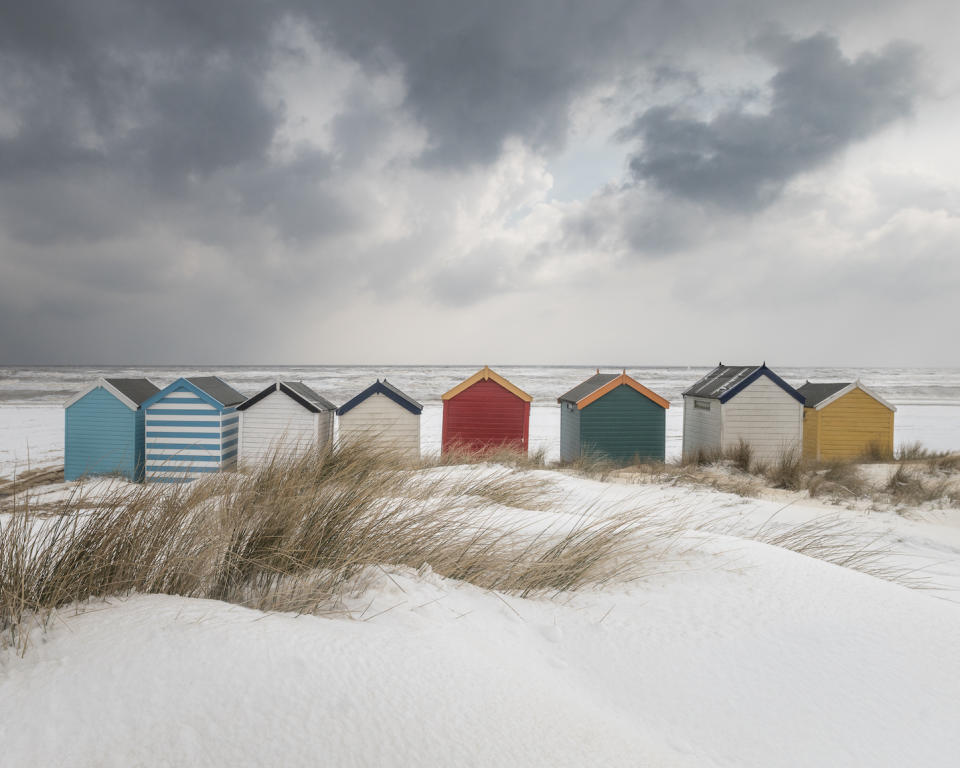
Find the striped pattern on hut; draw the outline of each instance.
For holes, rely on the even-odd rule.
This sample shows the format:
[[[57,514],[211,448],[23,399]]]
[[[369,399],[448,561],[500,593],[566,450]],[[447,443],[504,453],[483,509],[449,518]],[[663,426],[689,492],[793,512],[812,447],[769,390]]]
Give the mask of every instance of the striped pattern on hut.
[[[145,474],[147,482],[183,482],[236,466],[239,440],[239,415],[236,409],[246,398],[216,376],[180,378],[144,403],[146,420],[145,445],[146,461]]]

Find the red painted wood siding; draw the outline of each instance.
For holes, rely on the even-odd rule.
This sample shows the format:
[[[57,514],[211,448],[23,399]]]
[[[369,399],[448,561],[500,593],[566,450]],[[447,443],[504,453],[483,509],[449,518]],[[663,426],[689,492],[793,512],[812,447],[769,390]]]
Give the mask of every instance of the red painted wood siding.
[[[472,451],[483,451],[507,447],[524,452],[528,450],[529,420],[529,404],[490,379],[479,381],[443,403],[442,451],[446,452],[454,448]]]

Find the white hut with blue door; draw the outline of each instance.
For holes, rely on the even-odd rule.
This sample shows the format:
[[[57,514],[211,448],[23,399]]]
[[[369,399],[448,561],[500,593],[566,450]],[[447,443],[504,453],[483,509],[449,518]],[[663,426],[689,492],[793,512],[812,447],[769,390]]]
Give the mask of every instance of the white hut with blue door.
[[[301,381],[277,381],[239,405],[240,423],[239,462],[241,466],[252,466],[274,458],[292,458],[314,448],[321,449],[331,446],[333,439],[335,406]]]
[[[750,446],[754,458],[762,462],[773,462],[792,454],[798,455],[802,445],[804,396],[763,364],[759,366],[729,366],[720,364],[683,393],[683,456],[686,461],[701,456],[711,456],[734,448],[742,441]]]
[[[146,481],[151,482],[176,482],[187,481],[236,466],[239,440],[239,415],[236,408],[247,399],[217,376],[179,378],[145,402],[145,427]]]
[[[144,475],[144,402],[160,390],[153,382],[145,378],[102,378],[65,402],[64,476],[69,482],[85,476],[106,475],[122,476],[132,481],[141,481]]]

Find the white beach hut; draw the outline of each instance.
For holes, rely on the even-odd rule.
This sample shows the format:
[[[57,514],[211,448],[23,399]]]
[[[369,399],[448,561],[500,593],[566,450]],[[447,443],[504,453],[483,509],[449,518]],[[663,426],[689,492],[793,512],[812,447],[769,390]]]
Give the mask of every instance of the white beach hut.
[[[753,458],[763,462],[772,462],[793,452],[799,453],[802,445],[804,397],[764,364],[760,366],[718,366],[683,393],[683,459],[692,459],[699,455],[716,453],[735,448],[742,440],[751,446]]]
[[[240,435],[239,462],[241,466],[250,466],[274,456],[292,457],[314,447],[322,448],[332,444],[335,406],[302,382],[277,381],[238,406],[240,414]]]
[[[365,441],[379,448],[399,451],[415,456],[420,456],[420,416],[423,408],[421,404],[384,380],[376,382],[343,405],[337,410],[339,421],[339,437],[341,441]]]

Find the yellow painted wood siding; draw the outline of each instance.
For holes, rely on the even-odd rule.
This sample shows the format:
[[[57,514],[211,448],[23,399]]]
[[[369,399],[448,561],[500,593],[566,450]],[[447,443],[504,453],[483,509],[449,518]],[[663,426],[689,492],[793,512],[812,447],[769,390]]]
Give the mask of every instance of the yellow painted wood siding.
[[[819,421],[820,413],[813,408],[804,407],[803,436],[803,448],[802,450],[803,458],[814,461],[819,460],[818,452],[819,434]]]
[[[860,389],[856,388],[819,411],[819,460],[850,459],[863,456],[873,443],[884,452],[893,455],[894,413],[882,404]]]

